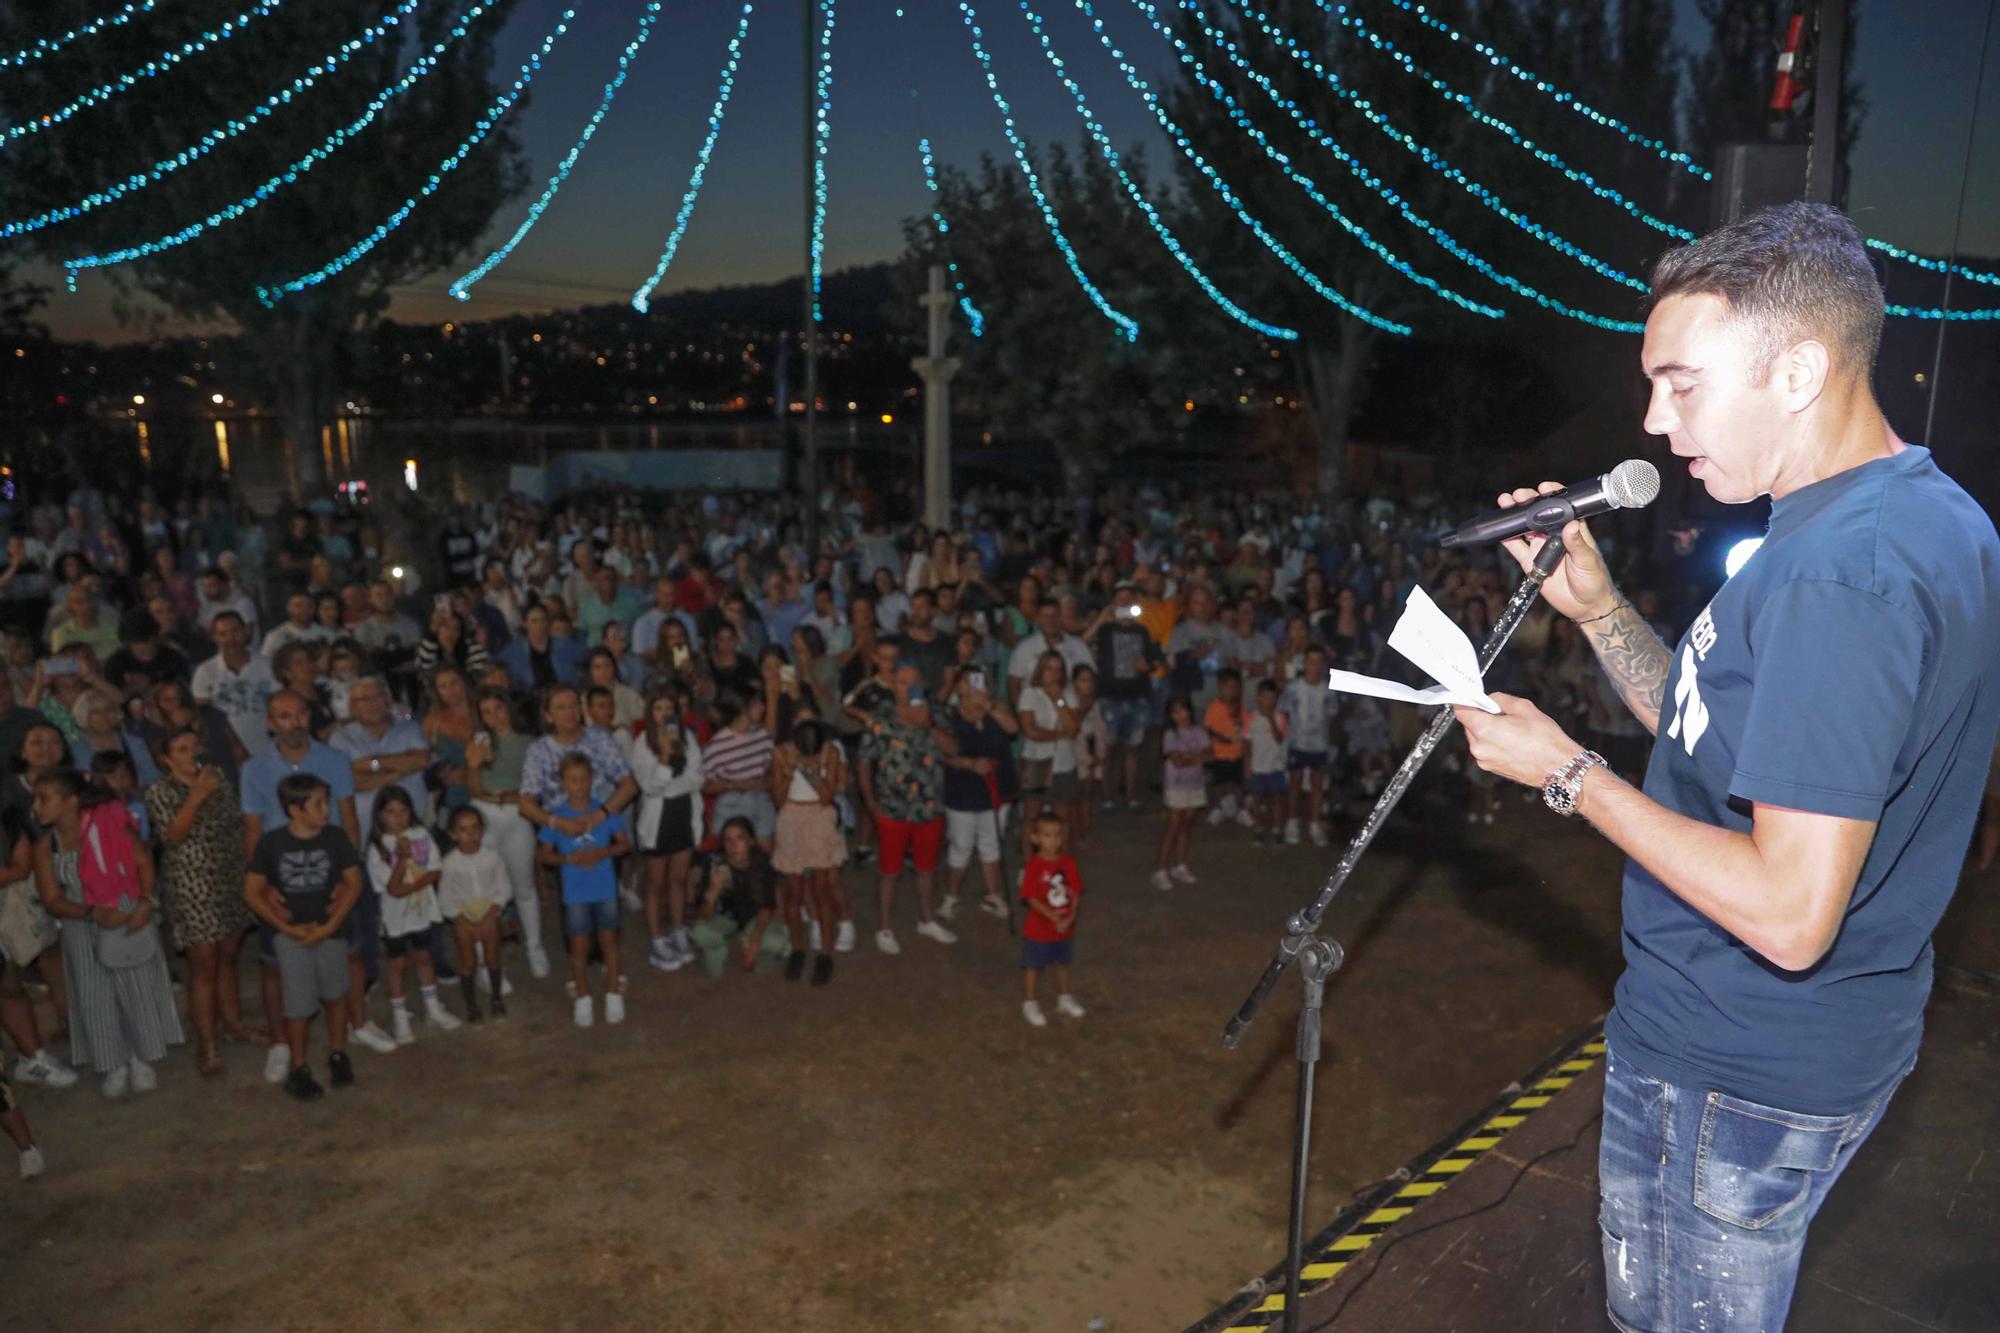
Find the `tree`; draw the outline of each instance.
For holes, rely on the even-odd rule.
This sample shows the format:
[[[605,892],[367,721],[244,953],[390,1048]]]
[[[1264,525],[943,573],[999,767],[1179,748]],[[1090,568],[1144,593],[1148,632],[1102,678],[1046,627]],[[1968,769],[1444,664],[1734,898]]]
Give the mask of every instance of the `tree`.
[[[294,487],[307,492],[320,480],[320,433],[331,412],[341,360],[357,336],[384,313],[392,287],[463,258],[499,208],[527,184],[516,113],[465,158],[443,186],[364,258],[331,280],[266,308],[257,289],[310,272],[360,240],[416,191],[471,130],[505,81],[494,69],[494,40],[518,0],[494,0],[484,16],[438,54],[436,67],[386,104],[376,121],[333,154],[246,214],[178,248],[81,278],[145,293],[185,320],[229,320],[242,330],[263,390],[280,410]],[[63,123],[8,144],[0,202],[10,220],[61,207],[200,143],[201,135],[261,103],[400,6],[393,0],[314,0],[255,18],[235,34]],[[26,244],[55,262],[159,237],[245,196],[349,122],[461,19],[460,7],[427,4],[253,127],[142,191],[30,234]],[[238,16],[241,0],[188,0],[110,30],[0,78],[0,120],[23,125]],[[69,0],[57,5],[0,9],[0,49],[16,50],[82,16],[91,6]]]

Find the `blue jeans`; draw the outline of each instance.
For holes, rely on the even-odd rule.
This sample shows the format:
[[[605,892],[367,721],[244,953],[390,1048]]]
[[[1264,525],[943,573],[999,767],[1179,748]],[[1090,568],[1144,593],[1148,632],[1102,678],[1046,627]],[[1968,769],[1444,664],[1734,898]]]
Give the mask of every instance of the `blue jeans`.
[[[1780,1333],[1791,1301],[1807,1229],[1832,1186],[1874,1127],[1909,1068],[1886,1085],[1863,1111],[1839,1116],[1811,1115],[1753,1103],[1716,1092],[1670,1084],[1640,1072],[1608,1050],[1600,1156],[1600,1227],[1611,1321],[1627,1333],[1678,1333],[1700,1329]]]

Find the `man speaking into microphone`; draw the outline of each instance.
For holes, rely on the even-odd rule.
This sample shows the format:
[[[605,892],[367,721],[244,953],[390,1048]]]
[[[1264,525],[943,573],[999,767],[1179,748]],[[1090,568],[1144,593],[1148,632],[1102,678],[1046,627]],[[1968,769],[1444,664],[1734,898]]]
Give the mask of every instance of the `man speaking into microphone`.
[[[1630,787],[1527,700],[1496,695],[1502,714],[1457,709],[1480,767],[1542,790],[1551,807],[1581,816],[1628,855],[1622,898],[1624,961],[1610,1020],[1600,1167],[1600,1221],[1611,1317],[1621,1330],[1781,1329],[1810,1221],[1915,1062],[1931,980],[1932,936],[1961,872],[2000,718],[2000,540],[1983,509],[1885,421],[1870,384],[1885,303],[1859,234],[1837,209],[1791,203],[1755,214],[1663,256],[1655,267],[1641,360],[1652,390],[1645,423],[1721,502],[1773,499],[1768,537],[1670,651],[1612,585],[1585,523],[1564,526],[1565,557],[1541,589],[1553,608],[1582,626],[1602,667],[1656,741],[1642,790]],[[1532,533],[1505,543],[1525,568],[1544,540]],[[1500,497],[1503,507],[1535,500],[1548,486]]]

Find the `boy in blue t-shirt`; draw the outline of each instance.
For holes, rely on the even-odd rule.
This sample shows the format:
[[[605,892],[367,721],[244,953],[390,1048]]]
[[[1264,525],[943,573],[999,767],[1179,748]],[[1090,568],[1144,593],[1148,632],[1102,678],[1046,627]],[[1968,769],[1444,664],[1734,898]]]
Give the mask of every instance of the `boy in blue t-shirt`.
[[[567,986],[574,1002],[575,1026],[590,1027],[593,1021],[588,960],[593,934],[602,952],[606,969],[605,1020],[616,1025],[624,1019],[619,949],[619,916],[614,861],[632,847],[625,818],[590,799],[594,771],[587,756],[574,750],[562,759],[559,770],[564,800],[549,811],[551,822],[541,830],[538,860],[543,866],[560,867],[564,925],[569,948],[572,978]]]

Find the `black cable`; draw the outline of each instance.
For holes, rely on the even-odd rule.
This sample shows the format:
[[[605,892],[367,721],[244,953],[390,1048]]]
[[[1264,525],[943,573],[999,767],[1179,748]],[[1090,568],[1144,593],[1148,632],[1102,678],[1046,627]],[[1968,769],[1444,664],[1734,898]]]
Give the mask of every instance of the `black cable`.
[[[1952,281],[1959,256],[1959,242],[1970,168],[1977,139],[1977,122],[1996,8],[1995,0],[1989,0],[1973,91],[1967,138],[1961,171],[1961,180],[1944,280],[1941,309],[1948,314],[1950,305]],[[1935,409],[1939,395],[1944,341],[1948,319],[1940,318],[1934,346],[1934,357],[1926,409],[1924,443],[1932,444]]]
[[[1602,1117],[1601,1109],[1586,1120],[1568,1142],[1547,1148],[1524,1163],[1516,1176],[1497,1198],[1477,1208],[1418,1227],[1397,1233],[1379,1247],[1373,1247],[1365,1253],[1375,1261],[1373,1266],[1349,1288],[1330,1314],[1307,1328],[1304,1333],[1319,1333],[1330,1326],[1353,1298],[1381,1268],[1381,1256],[1403,1241],[1439,1228],[1475,1217],[1504,1203],[1533,1168],[1552,1156],[1575,1150],[1585,1135]]]

